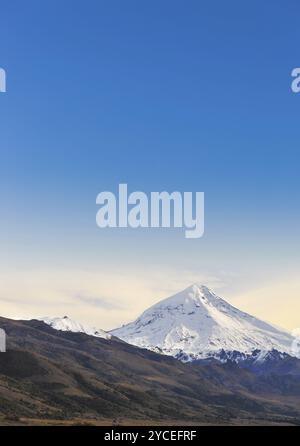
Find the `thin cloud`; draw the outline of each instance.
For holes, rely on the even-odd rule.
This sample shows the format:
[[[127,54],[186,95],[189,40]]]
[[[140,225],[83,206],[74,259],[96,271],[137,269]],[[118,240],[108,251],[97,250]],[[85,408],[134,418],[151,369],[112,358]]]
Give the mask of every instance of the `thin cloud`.
[[[97,297],[89,296],[82,294],[78,294],[74,296],[73,295],[74,300],[85,304],[99,308],[102,308],[108,310],[121,310],[125,307],[117,301],[117,299],[113,299],[109,300],[101,297]]]

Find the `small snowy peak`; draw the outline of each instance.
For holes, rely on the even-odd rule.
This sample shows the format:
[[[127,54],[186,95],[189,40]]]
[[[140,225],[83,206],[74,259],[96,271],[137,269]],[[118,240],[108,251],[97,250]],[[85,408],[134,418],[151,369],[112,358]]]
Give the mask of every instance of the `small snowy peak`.
[[[277,351],[290,353],[293,338],[290,334],[235,308],[204,285],[195,284],[182,291],[157,303],[144,312],[137,320],[122,327],[111,331],[113,335],[133,345],[176,357],[184,361],[188,361],[213,357],[219,358],[221,352],[238,352],[244,354],[251,354],[254,350],[266,351],[279,350]]]
[[[62,317],[47,317],[38,319],[47,324],[56,330],[63,331],[78,333],[84,333],[88,335],[100,338],[109,340],[112,336],[101,329],[97,329],[80,323],[71,319],[67,316]]]

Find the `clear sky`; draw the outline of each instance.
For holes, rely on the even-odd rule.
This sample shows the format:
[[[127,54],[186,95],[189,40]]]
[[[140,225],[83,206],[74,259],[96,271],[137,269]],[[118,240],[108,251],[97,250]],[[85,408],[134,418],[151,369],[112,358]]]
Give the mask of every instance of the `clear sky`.
[[[0,66],[7,71],[7,94],[0,93],[0,196],[1,200],[0,243],[0,306],[2,315],[23,317],[66,314],[108,329],[132,319],[147,306],[195,281],[207,283],[232,303],[270,321],[289,328],[300,327],[299,228],[300,95],[291,92],[291,70],[300,66],[299,43],[300,4],[297,0],[235,1],[145,1],[14,0],[0,4]],[[181,230],[100,230],[95,223],[97,193],[104,190],[117,191],[118,184],[126,181],[131,191],[204,191],[206,197],[205,236],[197,240],[186,240]]]

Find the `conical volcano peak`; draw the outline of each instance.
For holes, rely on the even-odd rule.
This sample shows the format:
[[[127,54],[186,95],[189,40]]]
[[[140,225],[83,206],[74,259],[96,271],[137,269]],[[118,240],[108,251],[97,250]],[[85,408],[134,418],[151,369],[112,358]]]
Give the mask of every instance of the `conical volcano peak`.
[[[198,283],[194,284],[176,294],[161,301],[149,308],[133,322],[112,331],[114,335],[131,344],[176,357],[183,356],[187,360],[199,359],[219,356],[221,351],[230,352],[238,352],[247,354],[257,350],[264,350],[271,351],[275,349],[281,352],[289,352],[291,346],[292,338],[289,334],[267,323],[237,309],[217,295],[206,286]]]
[[[198,307],[204,305],[215,306],[215,305],[219,306],[221,304],[222,306],[228,305],[224,300],[219,297],[209,288],[205,285],[197,283],[194,283],[187,288],[171,297],[164,300],[160,302],[162,305],[167,304],[174,304],[186,306],[192,305]]]
[[[188,291],[194,295],[196,297],[204,297],[208,298],[215,295],[212,290],[205,285],[198,283],[193,283],[188,289],[187,287],[187,291]]]

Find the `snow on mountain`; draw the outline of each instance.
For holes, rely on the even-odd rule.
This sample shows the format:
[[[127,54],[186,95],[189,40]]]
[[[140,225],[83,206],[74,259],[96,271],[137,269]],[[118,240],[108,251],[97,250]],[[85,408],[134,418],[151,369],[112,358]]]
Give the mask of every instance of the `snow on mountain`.
[[[78,332],[87,334],[88,335],[105,339],[111,339],[111,335],[102,330],[87,326],[71,319],[67,316],[62,317],[47,317],[39,319],[49,325],[53,328],[60,331],[66,331],[78,333]]]
[[[224,352],[235,352],[250,354],[257,349],[263,352],[275,350],[282,352],[291,353],[293,338],[288,332],[284,331],[237,309],[215,294],[205,286],[195,284],[173,296],[159,302],[145,311],[137,320],[122,327],[112,330],[112,334],[130,344],[175,357],[184,361],[224,356]]]

